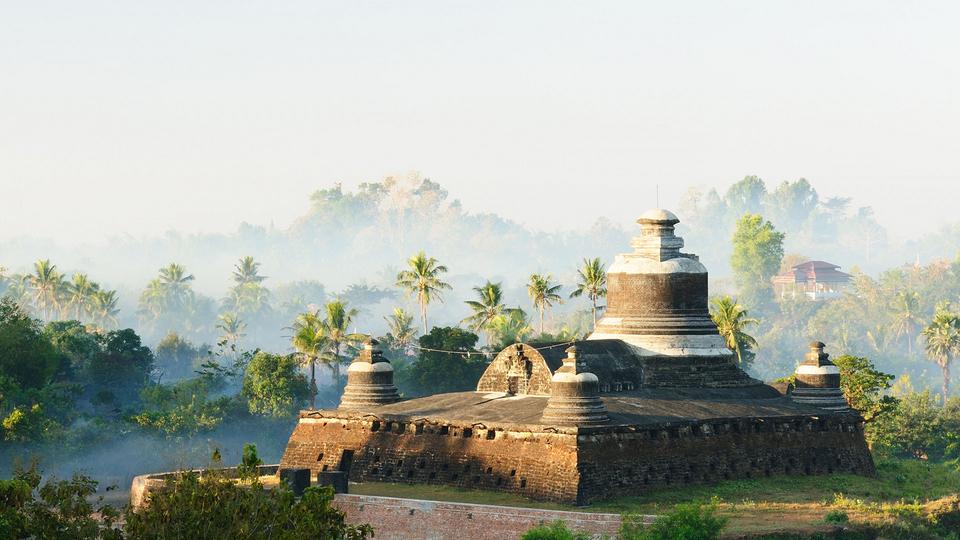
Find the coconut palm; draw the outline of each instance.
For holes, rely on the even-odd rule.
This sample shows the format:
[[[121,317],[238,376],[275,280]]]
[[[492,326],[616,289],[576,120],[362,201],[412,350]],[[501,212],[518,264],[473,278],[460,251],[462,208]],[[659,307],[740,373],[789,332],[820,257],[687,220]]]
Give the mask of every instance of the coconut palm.
[[[101,328],[107,329],[118,327],[118,322],[117,315],[120,313],[117,307],[118,299],[116,291],[97,290],[92,295],[90,304],[92,317],[95,324]]]
[[[482,286],[472,288],[478,294],[478,300],[469,300],[464,302],[472,309],[473,314],[462,321],[475,331],[484,333],[487,346],[493,346],[490,325],[495,318],[509,311],[503,302],[502,287],[501,283],[493,283],[488,281]]]
[[[552,275],[531,274],[527,289],[532,302],[535,307],[539,312],[540,323],[539,328],[539,333],[543,335],[544,329],[544,318],[545,312],[548,308],[552,307],[554,302],[562,303],[562,298],[558,293],[563,286],[559,284],[552,284]]]
[[[606,284],[606,274],[605,267],[598,257],[593,259],[584,259],[583,264],[578,270],[578,282],[577,287],[570,295],[571,298],[586,295],[589,297],[592,303],[592,308],[594,327],[596,326],[598,309],[597,302],[599,298],[605,297],[607,293]]]
[[[745,332],[747,326],[759,324],[759,320],[749,317],[746,309],[729,296],[725,296],[711,300],[711,316],[726,344],[737,355],[738,363],[743,364],[743,351],[748,348],[752,348],[757,346],[756,340]]]
[[[528,335],[534,331],[526,313],[518,307],[508,309],[493,318],[486,327],[492,336],[496,336],[498,341],[501,345],[505,346],[513,342],[518,342],[522,340]]]
[[[139,313],[146,319],[150,321],[156,321],[161,317],[168,306],[166,291],[163,283],[158,277],[150,281],[140,296],[139,303]]]
[[[330,361],[333,369],[334,381],[339,389],[340,382],[340,354],[341,346],[345,344],[351,344],[363,341],[367,336],[361,334],[349,332],[349,327],[357,313],[357,309],[348,309],[346,303],[338,299],[327,303],[325,307],[325,316],[322,322],[324,333],[329,341],[332,357]]]
[[[64,306],[64,315],[69,317],[71,314],[75,320],[82,321],[90,315],[91,311],[91,302],[94,294],[99,288],[98,284],[90,280],[86,274],[80,273],[75,273],[72,277],[72,281],[66,285],[66,302]]]
[[[391,348],[408,352],[411,345],[416,334],[416,330],[413,324],[413,316],[407,313],[402,308],[396,307],[390,316],[383,317],[387,324],[388,331],[385,337]]]
[[[230,345],[231,350],[236,351],[238,342],[246,335],[244,331],[247,325],[234,313],[227,312],[218,316],[219,322],[216,328],[222,331],[221,338]]]
[[[169,306],[182,306],[186,304],[192,294],[190,283],[196,278],[191,274],[187,274],[185,267],[176,263],[171,263],[167,266],[159,270],[159,281],[162,286],[164,293],[164,298]]]
[[[920,311],[920,298],[918,293],[911,291],[900,291],[896,296],[893,302],[892,308],[892,317],[891,330],[897,339],[905,336],[908,347],[908,352],[912,357],[913,353],[912,349],[913,337],[917,329],[921,326]]]
[[[260,263],[256,262],[252,256],[245,256],[239,260],[238,264],[235,265],[232,277],[234,281],[237,285],[242,285],[250,283],[260,283],[267,277],[259,275],[259,271]]]
[[[941,308],[936,313],[928,326],[921,331],[925,341],[925,348],[927,355],[933,359],[941,369],[943,379],[942,386],[943,399],[945,404],[949,392],[950,378],[950,363],[952,358],[960,354],[960,316]]]
[[[397,276],[396,285],[410,294],[415,294],[420,308],[423,333],[427,334],[428,330],[427,307],[432,300],[443,301],[441,291],[453,288],[449,284],[442,281],[440,276],[448,271],[447,267],[440,264],[435,258],[427,256],[421,251],[408,260],[409,269],[400,271]]]
[[[310,372],[310,385],[311,393],[310,408],[314,410],[317,390],[315,371],[316,362],[320,359],[329,344],[319,312],[309,312],[298,315],[292,327],[293,332],[292,341],[293,346],[309,366]]]
[[[56,265],[51,264],[49,259],[34,262],[34,273],[30,277],[30,283],[33,290],[33,300],[35,306],[44,320],[50,320],[54,312],[60,310],[62,294],[65,288],[65,281],[63,275],[56,270]]]

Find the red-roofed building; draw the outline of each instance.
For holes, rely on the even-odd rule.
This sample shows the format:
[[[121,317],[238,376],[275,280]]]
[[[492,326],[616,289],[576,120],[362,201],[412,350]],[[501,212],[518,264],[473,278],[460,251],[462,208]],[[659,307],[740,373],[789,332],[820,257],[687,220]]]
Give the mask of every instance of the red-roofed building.
[[[807,261],[794,267],[790,270],[777,275],[772,280],[777,297],[781,299],[794,298],[802,294],[812,300],[821,300],[839,297],[843,291],[850,285],[852,275],[839,271],[840,266],[824,261]]]

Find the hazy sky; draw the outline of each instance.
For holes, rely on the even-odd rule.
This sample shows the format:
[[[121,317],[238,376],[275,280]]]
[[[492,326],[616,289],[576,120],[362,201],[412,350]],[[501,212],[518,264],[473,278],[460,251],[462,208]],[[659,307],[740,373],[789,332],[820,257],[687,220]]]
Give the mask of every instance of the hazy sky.
[[[859,205],[873,205],[884,224],[923,232],[957,219],[960,187],[960,2],[556,2],[422,2],[64,1],[0,2],[0,239],[24,235],[98,239],[119,233],[155,235],[172,228],[184,231],[231,231],[242,221],[283,226],[306,209],[309,192],[340,180],[347,186],[414,168],[444,185],[472,211],[494,211],[539,229],[586,226],[602,215],[624,222],[654,204],[655,184],[660,183],[662,205],[672,207],[690,184],[724,186],[750,173],[771,183],[806,176],[825,195],[851,195]]]

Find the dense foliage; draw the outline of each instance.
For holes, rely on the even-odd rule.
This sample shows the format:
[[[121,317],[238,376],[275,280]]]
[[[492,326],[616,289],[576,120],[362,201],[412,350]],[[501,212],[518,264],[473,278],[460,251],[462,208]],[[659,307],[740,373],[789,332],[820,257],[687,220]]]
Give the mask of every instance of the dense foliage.
[[[715,503],[707,505],[696,502],[676,505],[672,510],[660,516],[649,526],[643,524],[642,516],[625,515],[618,538],[625,540],[713,540],[719,537],[720,533],[726,524],[727,519],[717,516]]]
[[[419,337],[420,352],[414,361],[397,362],[395,375],[399,388],[407,395],[419,395],[446,392],[473,390],[486,367],[484,356],[475,348],[478,340],[478,336],[461,328],[449,327],[433,327],[429,334]]]
[[[274,488],[264,488],[254,476],[242,485],[222,475],[185,472],[168,479],[163,488],[152,493],[148,506],[139,511],[127,513],[124,531],[130,538],[157,539],[194,538],[200,540],[247,538],[296,540],[312,538],[356,540],[373,536],[369,525],[354,526],[345,524],[343,513],[331,506],[334,491],[328,487],[308,487],[299,499],[284,485]]]

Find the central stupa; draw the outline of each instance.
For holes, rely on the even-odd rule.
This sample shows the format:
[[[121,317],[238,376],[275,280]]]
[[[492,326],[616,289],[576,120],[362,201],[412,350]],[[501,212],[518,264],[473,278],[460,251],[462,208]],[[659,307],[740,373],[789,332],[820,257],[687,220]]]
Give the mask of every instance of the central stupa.
[[[683,239],[675,234],[675,227],[679,220],[672,212],[662,209],[646,211],[637,221],[642,229],[632,242],[633,252],[617,255],[607,274],[607,309],[588,340],[621,340],[644,358],[646,386],[723,387],[761,384],[737,368],[734,355],[726,346],[710,316],[708,308],[708,272],[696,255],[680,252],[684,245]]]

